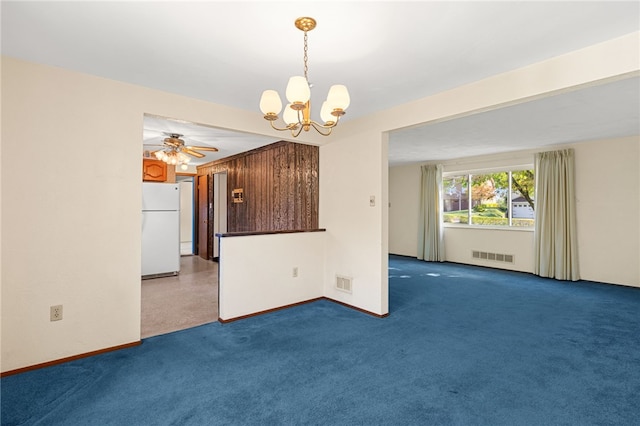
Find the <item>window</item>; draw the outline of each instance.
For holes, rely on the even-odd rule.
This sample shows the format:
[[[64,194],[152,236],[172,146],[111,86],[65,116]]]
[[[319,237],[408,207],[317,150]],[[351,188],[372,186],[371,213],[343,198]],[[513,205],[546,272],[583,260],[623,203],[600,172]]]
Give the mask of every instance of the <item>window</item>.
[[[517,171],[503,171],[481,174],[462,174],[443,177],[443,219],[445,223],[531,228],[534,226],[534,170],[519,170]]]

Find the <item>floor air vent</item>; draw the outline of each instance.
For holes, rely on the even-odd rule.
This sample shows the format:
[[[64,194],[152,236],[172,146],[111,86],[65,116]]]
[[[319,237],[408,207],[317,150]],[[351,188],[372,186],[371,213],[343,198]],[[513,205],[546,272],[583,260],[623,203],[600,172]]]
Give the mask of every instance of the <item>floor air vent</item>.
[[[510,263],[514,263],[514,255],[510,254],[504,254],[487,252],[474,250],[472,252],[472,256],[474,259],[489,260],[493,261]]]
[[[336,287],[337,289],[345,292],[352,293],[352,278],[338,275],[336,275]]]

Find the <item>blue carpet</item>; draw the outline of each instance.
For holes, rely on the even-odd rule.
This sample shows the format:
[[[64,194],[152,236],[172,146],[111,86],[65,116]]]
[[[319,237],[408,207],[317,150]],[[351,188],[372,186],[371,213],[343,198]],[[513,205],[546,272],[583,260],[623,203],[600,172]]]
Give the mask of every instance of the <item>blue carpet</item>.
[[[561,282],[519,273],[452,264],[430,263],[390,256],[390,317],[379,319],[325,300],[227,324],[216,323],[144,340],[140,346],[4,378],[1,382],[2,425],[489,425],[637,425],[640,421],[640,289],[586,282]]]

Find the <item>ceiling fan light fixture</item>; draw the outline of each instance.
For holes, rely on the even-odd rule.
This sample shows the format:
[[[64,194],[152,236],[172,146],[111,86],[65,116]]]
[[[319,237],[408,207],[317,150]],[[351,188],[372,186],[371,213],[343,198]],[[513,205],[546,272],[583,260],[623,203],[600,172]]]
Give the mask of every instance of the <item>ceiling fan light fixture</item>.
[[[323,136],[329,136],[333,128],[338,124],[340,117],[344,115],[350,103],[350,97],[345,85],[332,85],[326,100],[322,106],[320,114],[323,125],[311,119],[310,85],[308,79],[307,32],[313,30],[316,25],[315,19],[308,17],[300,17],[295,22],[295,27],[304,32],[304,76],[291,76],[286,87],[285,95],[289,103],[285,108],[282,117],[286,127],[278,127],[274,124],[282,108],[282,104],[279,94],[274,90],[265,90],[262,94],[260,101],[260,108],[264,115],[264,119],[270,122],[272,128],[279,131],[289,130],[293,137],[297,137],[302,130],[307,131],[312,127]]]
[[[206,155],[198,151],[203,151],[218,152],[218,148],[211,146],[186,146],[182,134],[172,133],[164,133],[167,137],[162,140],[162,148],[152,153],[155,158],[168,164],[178,166],[187,165],[192,161],[192,157],[199,158],[204,158]]]

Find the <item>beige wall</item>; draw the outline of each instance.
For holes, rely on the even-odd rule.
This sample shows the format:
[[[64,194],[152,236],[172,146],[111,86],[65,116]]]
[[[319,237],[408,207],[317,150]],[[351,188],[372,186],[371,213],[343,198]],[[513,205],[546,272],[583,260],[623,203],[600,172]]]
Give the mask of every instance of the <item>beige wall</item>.
[[[419,186],[421,178],[421,172],[419,164],[410,166],[394,167],[389,168],[389,253],[406,256],[417,257],[419,201],[420,199]]]
[[[137,341],[140,337],[140,160],[142,113],[136,91],[130,92],[125,85],[46,67],[35,66],[3,57],[2,66],[2,160],[3,188],[2,245],[6,248],[2,254],[2,366],[4,371],[103,348]],[[49,305],[64,305],[64,320],[49,323]],[[110,130],[116,127],[117,138]]]
[[[640,216],[640,135],[636,137],[589,143],[576,146],[575,156],[577,224],[580,272],[582,277],[589,280],[630,285],[640,287],[640,224],[638,220]]]
[[[220,238],[220,273],[219,278],[220,292],[219,315],[222,320],[229,320],[251,314],[315,299],[323,296],[323,278],[325,251],[325,232],[303,232],[295,233],[275,234]],[[294,268],[298,269],[295,277],[293,272]]]
[[[640,227],[637,220],[640,202],[638,159],[640,155],[640,136],[610,140],[594,141],[570,145],[575,149],[578,249],[581,278],[588,280],[640,287],[640,271],[637,263],[640,258]],[[500,230],[450,226],[444,230],[446,261],[456,262],[529,272],[534,271],[533,244],[534,232],[522,230]],[[417,205],[413,201],[419,192],[420,178],[420,164],[390,168],[390,197],[392,201],[389,242],[390,252],[415,257],[417,253],[417,246],[405,244],[406,237],[417,233]],[[506,166],[510,165],[508,156],[501,155],[442,162],[445,172]],[[478,250],[515,255],[514,265],[471,258],[471,250]],[[525,164],[527,159],[533,164],[533,152],[510,153],[512,165]]]
[[[380,315],[388,314],[388,296],[387,273],[388,254],[386,237],[387,193],[382,189],[386,187],[388,166],[383,135],[378,131],[365,128],[361,133],[344,137],[320,148],[320,201],[319,220],[321,228],[326,228],[327,265],[325,273],[324,295],[331,298]],[[352,294],[341,292],[335,288],[336,275],[352,277]],[[375,199],[375,206],[369,205],[372,195]]]

